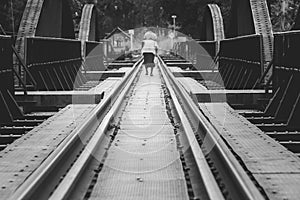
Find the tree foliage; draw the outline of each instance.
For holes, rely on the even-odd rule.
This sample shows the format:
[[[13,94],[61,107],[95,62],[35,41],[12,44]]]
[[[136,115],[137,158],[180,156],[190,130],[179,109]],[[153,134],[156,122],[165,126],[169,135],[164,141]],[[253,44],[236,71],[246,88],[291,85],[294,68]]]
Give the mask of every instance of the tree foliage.
[[[6,34],[10,34],[17,33],[19,24],[22,17],[23,11],[25,7],[26,3],[26,0],[1,0],[0,3],[0,24],[4,30],[5,30]],[[3,33],[0,30],[0,32],[2,35]]]
[[[74,21],[78,26],[82,8],[85,3],[97,2],[96,7],[98,11],[99,22],[99,31],[102,38],[107,33],[111,31],[117,26],[125,30],[147,26],[157,26],[167,28],[173,24],[171,16],[176,14],[176,25],[181,28],[177,31],[190,35],[195,38],[199,38],[204,7],[208,3],[215,3],[220,6],[224,19],[225,29],[228,27],[230,15],[231,0],[97,0],[66,0],[71,2],[73,13]],[[272,20],[273,27],[275,31],[285,31],[290,29],[291,27],[300,3],[300,0],[268,0],[269,8]],[[24,8],[27,0],[0,0],[0,23],[6,32],[10,34],[17,32]]]
[[[287,31],[291,29],[295,18],[296,16],[300,1],[300,0],[269,0],[269,11],[271,15],[271,18],[273,26],[273,30],[276,32],[281,31],[279,32],[286,31]]]

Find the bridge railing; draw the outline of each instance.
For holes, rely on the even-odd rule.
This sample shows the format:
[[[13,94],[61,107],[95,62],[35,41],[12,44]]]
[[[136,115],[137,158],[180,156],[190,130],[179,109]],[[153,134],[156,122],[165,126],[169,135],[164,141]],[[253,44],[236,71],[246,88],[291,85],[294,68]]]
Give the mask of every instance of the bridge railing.
[[[85,64],[84,69],[88,71],[105,71],[106,68],[104,64],[105,52],[105,46],[103,42],[96,42],[89,41],[85,42]]]
[[[218,59],[219,63],[219,71],[221,75],[225,88],[230,89],[252,89],[256,87],[259,80],[263,71],[263,66],[262,43],[262,35],[250,35],[248,36],[239,37],[231,39],[227,39],[220,41],[220,47]]]
[[[99,41],[103,43],[104,62],[104,63],[107,68],[108,63],[112,62],[117,56],[116,57],[116,52],[115,52],[110,40],[106,39],[104,39]]]
[[[13,68],[13,54],[11,46],[12,44],[12,38],[8,36],[0,36],[0,58],[1,62],[0,63],[0,90],[3,91],[7,91],[7,90],[12,94],[14,94],[14,87]]]
[[[78,87],[84,83],[85,79],[81,72],[82,62],[83,60],[81,54],[81,42],[77,40],[61,39],[53,38],[31,37],[27,37],[25,40],[26,55],[25,61],[28,68],[37,83],[37,90],[71,90],[75,87]]]
[[[187,46],[187,42],[178,42],[174,44],[174,48],[173,49],[174,53],[184,58],[187,58],[188,52]]]
[[[198,43],[201,49],[197,51],[196,56],[196,61],[195,66],[196,64],[197,68],[207,70],[212,70],[217,69],[217,64],[215,61],[218,52],[218,48],[219,42],[215,41],[199,41]],[[204,50],[206,51],[203,51]]]
[[[192,41],[180,42],[176,43],[174,50],[176,54],[191,62],[196,70],[210,70],[214,69],[215,65],[214,60],[217,54],[217,48],[218,42],[214,41],[200,41],[190,40]]]
[[[192,52],[192,47],[193,43],[190,41],[187,41],[183,42],[177,42],[175,45],[175,53],[183,58],[185,58],[187,60],[192,62],[194,57],[193,50]]]
[[[278,120],[284,122],[290,127],[299,127],[300,109],[300,62],[299,58],[300,46],[300,31],[289,31],[291,32],[279,33],[274,34],[274,42],[273,65],[273,75],[272,79],[273,91],[274,95],[266,109],[265,114],[273,116]]]
[[[0,112],[1,110],[0,119],[0,124],[9,123],[13,121],[14,119],[23,117],[23,115],[14,99],[14,79],[13,56],[13,51],[12,47],[13,41],[11,37],[7,36],[0,36],[0,61],[1,59],[0,66]]]

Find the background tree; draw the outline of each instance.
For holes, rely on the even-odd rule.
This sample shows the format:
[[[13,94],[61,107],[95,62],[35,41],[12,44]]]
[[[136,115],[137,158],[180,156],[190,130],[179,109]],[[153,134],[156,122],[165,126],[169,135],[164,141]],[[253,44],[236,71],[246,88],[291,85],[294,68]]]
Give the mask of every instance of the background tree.
[[[18,31],[18,27],[26,4],[26,0],[1,0],[0,3],[0,24],[7,34],[11,34],[9,35],[16,34]],[[1,34],[1,30],[0,32]]]
[[[100,37],[103,38],[105,34],[110,32],[117,26],[125,30],[147,26],[157,26],[167,28],[173,23],[171,16],[176,14],[176,24],[180,27],[179,31],[194,38],[199,38],[199,36],[203,15],[203,9],[207,3],[215,3],[219,5],[221,9],[224,18],[225,30],[228,28],[231,5],[231,0],[147,0],[98,0],[96,4],[99,20],[98,19]],[[292,25],[300,3],[300,0],[267,0],[270,12],[274,31],[286,31],[290,29]],[[5,31],[9,34],[17,33],[22,14],[27,0],[0,0],[0,23]],[[82,8],[85,3],[96,2],[95,0],[68,0],[71,4],[73,12],[73,16],[75,27],[78,26]]]
[[[273,28],[274,32],[282,31],[286,31],[290,30],[293,24],[294,20],[296,16],[299,5],[300,0],[270,0],[268,1],[269,5],[269,11],[270,11]]]

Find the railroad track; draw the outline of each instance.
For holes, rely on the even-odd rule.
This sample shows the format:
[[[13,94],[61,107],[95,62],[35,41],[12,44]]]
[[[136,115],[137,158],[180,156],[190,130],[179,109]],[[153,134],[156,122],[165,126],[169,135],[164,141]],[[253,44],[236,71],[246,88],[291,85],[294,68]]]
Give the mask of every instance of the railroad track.
[[[85,122],[76,128],[40,166],[31,175],[16,191],[10,199],[106,199],[246,199],[265,199],[264,195],[239,162],[212,125],[204,116],[188,94],[177,81],[160,57],[160,65],[155,68],[154,76],[146,76],[141,59],[134,64],[131,71],[127,73],[119,85],[97,105]]]

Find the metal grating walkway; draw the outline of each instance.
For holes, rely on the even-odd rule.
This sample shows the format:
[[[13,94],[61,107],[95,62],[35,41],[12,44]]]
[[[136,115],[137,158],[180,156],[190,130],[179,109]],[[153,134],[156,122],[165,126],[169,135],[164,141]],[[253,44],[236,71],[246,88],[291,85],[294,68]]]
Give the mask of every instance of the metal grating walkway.
[[[123,111],[120,124],[120,129],[108,151],[108,155],[105,161],[104,166],[98,177],[98,180],[94,188],[90,199],[113,199],[132,200],[136,199],[175,200],[179,200],[188,199],[187,187],[186,184],[174,133],[174,129],[167,115],[161,78],[158,73],[157,68],[154,69],[154,76],[146,76],[144,67],[139,79],[136,84],[128,103]]]

